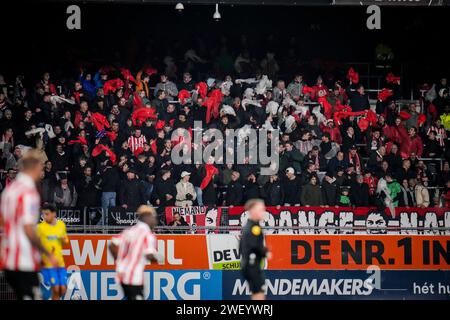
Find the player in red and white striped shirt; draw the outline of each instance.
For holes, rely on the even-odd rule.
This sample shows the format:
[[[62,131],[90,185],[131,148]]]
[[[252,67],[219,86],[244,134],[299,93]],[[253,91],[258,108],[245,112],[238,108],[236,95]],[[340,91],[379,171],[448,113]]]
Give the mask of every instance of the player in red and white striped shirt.
[[[139,148],[143,148],[145,143],[147,142],[146,138],[142,133],[140,128],[136,128],[135,131],[134,135],[129,137],[127,142],[130,149],[133,154]]]
[[[2,193],[0,207],[2,222],[4,226],[4,236],[1,243],[1,264],[5,270],[6,279],[15,293],[17,298],[21,300],[26,299],[40,299],[39,283],[37,273],[40,268],[40,253],[47,255],[50,262],[56,265],[56,259],[42,245],[39,238],[36,233],[36,226],[39,219],[40,211],[40,197],[35,184],[41,179],[43,168],[43,164],[38,153],[33,150],[25,154],[19,163],[21,171],[16,178]]]
[[[147,205],[143,205],[138,208],[138,220],[137,224],[125,230],[118,236],[113,238],[109,247],[111,252],[116,260],[116,266],[117,278],[123,289],[125,297],[129,300],[143,300],[144,270],[148,261],[156,262],[156,238],[152,231],[157,224],[157,215],[155,209]]]

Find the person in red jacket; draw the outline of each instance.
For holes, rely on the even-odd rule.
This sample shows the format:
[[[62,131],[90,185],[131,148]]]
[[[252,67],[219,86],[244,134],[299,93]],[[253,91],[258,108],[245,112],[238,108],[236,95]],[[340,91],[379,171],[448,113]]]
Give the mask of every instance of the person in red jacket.
[[[325,133],[328,132],[330,135],[331,141],[341,144],[342,142],[342,137],[339,128],[334,125],[334,121],[331,119],[329,119],[325,122],[320,124],[320,128],[324,134]]]
[[[324,85],[323,80],[321,76],[318,76],[317,80],[316,81],[316,85],[312,87],[313,91],[310,96],[311,100],[315,101],[319,98],[322,97],[326,97],[328,94],[328,90],[327,86]]]
[[[400,135],[402,136],[402,142],[400,145],[400,149],[401,155],[404,159],[405,158],[409,157],[412,153],[414,153],[419,157],[423,156],[422,155],[423,149],[423,144],[422,140],[417,134],[417,130],[415,127],[411,127],[408,131],[408,135],[404,137],[404,134]]]

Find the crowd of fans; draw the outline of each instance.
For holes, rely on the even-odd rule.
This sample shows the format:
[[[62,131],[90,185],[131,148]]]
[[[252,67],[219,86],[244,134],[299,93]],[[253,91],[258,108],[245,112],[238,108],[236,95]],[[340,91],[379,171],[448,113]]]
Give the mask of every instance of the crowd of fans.
[[[252,77],[241,78],[242,70],[248,68],[245,56],[236,57],[233,74],[220,79],[208,78],[196,79],[188,72],[181,74],[169,68],[160,73],[148,65],[134,72],[120,66],[104,66],[92,73],[83,69],[73,83],[53,81],[48,71],[37,84],[26,86],[20,75],[11,83],[0,77],[0,100],[1,156],[0,169],[4,171],[1,189],[14,179],[19,158],[29,148],[38,148],[46,160],[44,175],[40,187],[43,202],[65,207],[81,206],[134,208],[143,203],[159,206],[223,205],[236,207],[251,198],[262,197],[267,205],[427,207],[448,207],[450,202],[449,140],[450,120],[449,84],[445,78],[424,89],[421,104],[413,103],[402,107],[397,104],[400,79],[391,73],[386,75],[385,84],[372,106],[356,71],[351,68],[344,79],[322,78],[318,76],[315,82],[307,84],[300,73],[292,79],[273,78],[278,68],[273,56],[268,54]],[[203,129],[216,128],[226,134],[229,129],[248,128],[281,129],[278,150],[280,162],[278,173],[270,176],[260,175],[260,166],[247,157],[244,164],[192,163],[173,165],[170,152],[176,144],[185,142],[171,140],[171,133],[178,128],[192,129],[195,121],[202,121]],[[193,61],[200,58],[191,53]]]

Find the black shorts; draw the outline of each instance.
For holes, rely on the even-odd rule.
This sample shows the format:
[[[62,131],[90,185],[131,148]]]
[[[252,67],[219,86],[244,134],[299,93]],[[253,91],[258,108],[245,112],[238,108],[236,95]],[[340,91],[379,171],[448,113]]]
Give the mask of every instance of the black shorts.
[[[138,286],[121,284],[125,296],[127,300],[143,300],[143,286]]]
[[[263,292],[264,290],[265,281],[265,277],[264,273],[260,268],[252,267],[244,267],[244,269],[242,269],[242,273],[245,280],[248,282],[250,290],[253,294]]]
[[[13,271],[5,270],[4,272],[6,280],[11,287],[15,294],[18,300],[39,300],[42,298],[39,285],[39,281],[37,272]]]

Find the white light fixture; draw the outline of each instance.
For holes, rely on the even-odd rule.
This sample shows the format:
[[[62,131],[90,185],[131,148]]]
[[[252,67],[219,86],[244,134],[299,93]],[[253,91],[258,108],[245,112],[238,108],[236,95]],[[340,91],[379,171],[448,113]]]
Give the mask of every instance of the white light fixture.
[[[175,7],[175,11],[176,10],[180,12],[182,12],[184,10],[184,6],[183,3],[177,3]]]
[[[217,2],[216,5],[216,10],[214,14],[213,13],[213,18],[215,21],[219,21],[221,18],[221,14],[219,12],[218,8],[219,6]]]

